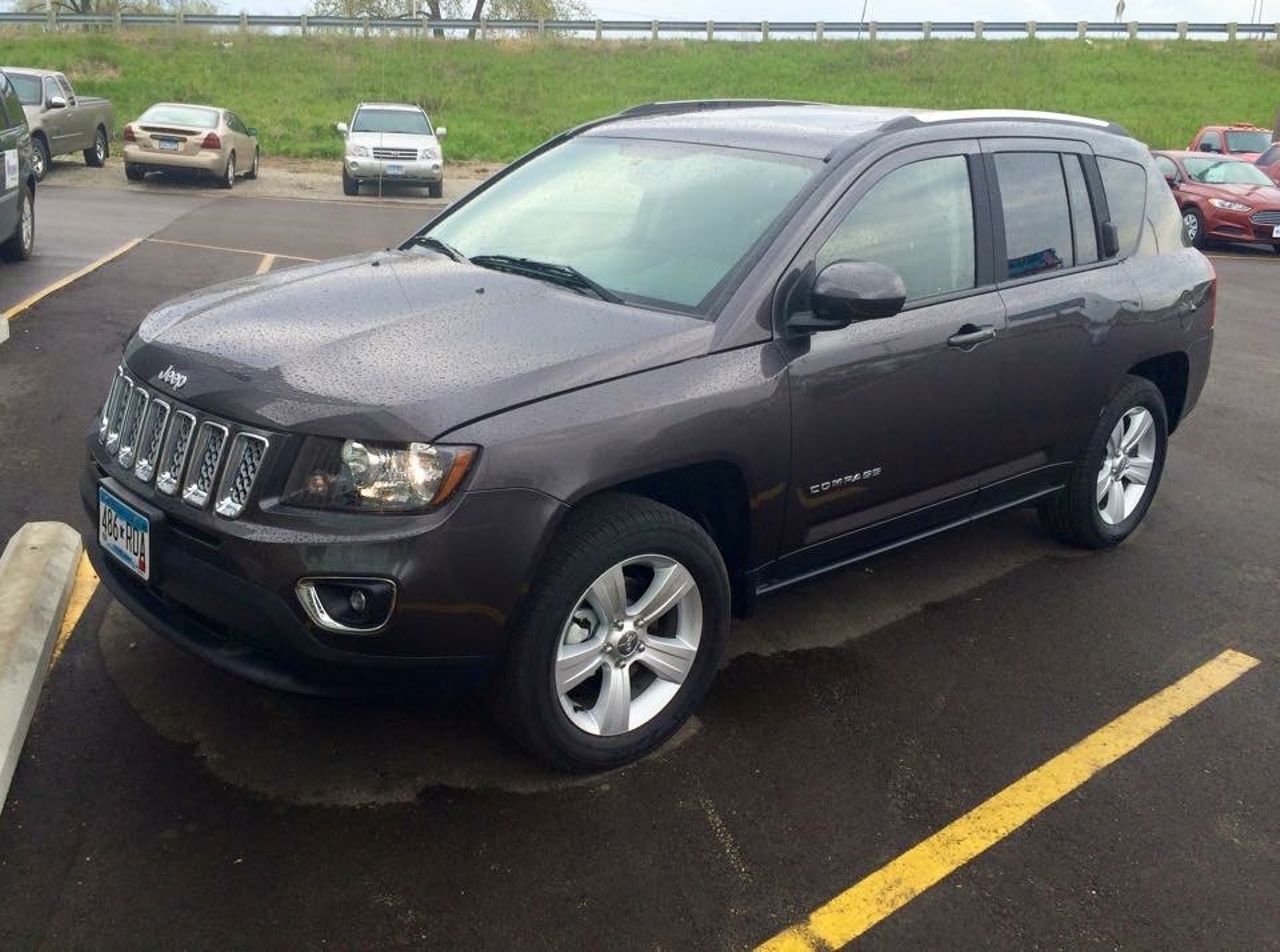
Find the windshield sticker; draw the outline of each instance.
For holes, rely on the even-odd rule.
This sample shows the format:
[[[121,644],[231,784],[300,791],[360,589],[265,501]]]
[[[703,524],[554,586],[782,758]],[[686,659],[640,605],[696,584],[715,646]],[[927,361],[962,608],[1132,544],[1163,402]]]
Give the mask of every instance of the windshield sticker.
[[[17,150],[6,150],[4,153],[4,173],[2,189],[7,191],[17,186],[19,179],[19,169],[18,154]]]

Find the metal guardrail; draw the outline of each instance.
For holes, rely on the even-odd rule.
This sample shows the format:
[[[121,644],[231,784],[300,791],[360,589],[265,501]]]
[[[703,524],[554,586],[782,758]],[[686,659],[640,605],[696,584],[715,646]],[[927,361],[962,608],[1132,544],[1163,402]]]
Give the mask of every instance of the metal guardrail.
[[[491,36],[517,34],[594,36],[595,40],[622,35],[648,35],[652,39],[698,35],[712,41],[718,34],[763,40],[778,36],[817,39],[851,36],[873,40],[885,34],[928,39],[935,35],[968,36],[981,39],[990,34],[1005,36],[1105,36],[1134,38],[1156,36],[1280,39],[1280,23],[1191,22],[1023,21],[787,21],[633,20],[503,20],[431,19],[426,17],[380,18],[257,14],[124,14],[120,13],[60,14],[55,10],[47,12],[0,12],[0,26],[38,25],[54,31],[62,27],[91,26],[112,28],[159,27],[310,32],[336,30],[365,33],[473,34],[483,39]]]

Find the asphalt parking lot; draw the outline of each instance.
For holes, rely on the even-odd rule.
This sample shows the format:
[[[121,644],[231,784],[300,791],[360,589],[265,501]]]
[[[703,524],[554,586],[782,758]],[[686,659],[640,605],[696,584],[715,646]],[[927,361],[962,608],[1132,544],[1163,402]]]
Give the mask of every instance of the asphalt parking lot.
[[[1280,256],[1237,249],[1217,255],[1220,292],[1213,371],[1199,407],[1173,439],[1160,494],[1143,528],[1118,551],[1085,555],[1048,541],[1029,512],[1010,513],[765,599],[756,618],[733,626],[731,655],[698,719],[654,758],[612,774],[584,779],[547,774],[506,743],[475,702],[359,703],[279,695],[232,680],[171,648],[98,591],[88,602],[51,673],[0,823],[0,948],[745,948],[765,942],[1055,756],[1229,648],[1261,662],[856,938],[866,947],[1280,949],[1274,900],[1280,883],[1280,757],[1278,747],[1280,548],[1280,344],[1276,309]],[[42,254],[56,255],[58,228],[76,228],[95,242],[74,253],[85,259],[138,240],[128,251],[17,315],[0,357],[0,540],[30,519],[60,519],[87,530],[75,486],[86,430],[126,337],[150,307],[211,282],[393,243],[432,213],[427,205],[249,199],[214,194],[75,196],[42,191]],[[0,310],[31,293],[9,283],[13,267],[0,270]]]

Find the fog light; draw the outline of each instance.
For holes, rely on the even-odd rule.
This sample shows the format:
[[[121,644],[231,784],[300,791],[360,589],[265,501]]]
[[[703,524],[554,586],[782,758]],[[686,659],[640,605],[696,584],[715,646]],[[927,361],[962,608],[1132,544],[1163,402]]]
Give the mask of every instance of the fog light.
[[[385,579],[354,578],[310,578],[299,581],[296,587],[296,594],[306,614],[314,624],[327,631],[348,634],[367,634],[376,632],[386,626],[390,619],[396,601],[396,587],[394,582]]]

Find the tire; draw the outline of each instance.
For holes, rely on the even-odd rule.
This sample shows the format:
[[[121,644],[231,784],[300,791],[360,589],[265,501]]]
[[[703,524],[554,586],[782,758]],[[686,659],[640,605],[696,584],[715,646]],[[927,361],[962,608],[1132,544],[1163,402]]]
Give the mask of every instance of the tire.
[[[94,146],[83,151],[85,163],[91,167],[103,167],[109,154],[109,144],[106,133],[101,126],[95,132]]]
[[[234,187],[236,175],[236,157],[233,150],[229,155],[225,169],[218,183],[218,187],[222,189],[229,190]]]
[[[1062,541],[1092,549],[1113,547],[1129,536],[1144,518],[1156,493],[1164,465],[1168,439],[1168,415],[1161,392],[1149,379],[1127,375],[1100,416],[1086,447],[1074,465],[1065,488],[1041,504],[1039,511],[1044,528]],[[1122,432],[1126,442],[1143,421],[1144,411],[1150,427],[1145,436],[1121,454],[1111,439]]]
[[[35,236],[34,194],[31,188],[23,188],[21,195],[19,220],[13,234],[0,245],[0,257],[8,261],[21,261],[29,259],[33,253]]]
[[[49,170],[51,158],[47,141],[43,135],[35,135],[33,139],[33,156],[32,161],[33,169],[37,182],[43,181]]]
[[[260,150],[255,148],[253,160],[251,167],[244,175],[245,180],[255,180],[258,178],[260,158]]]
[[[436,182],[434,183],[428,183],[428,194],[430,198],[437,199],[442,198],[443,194],[443,182]]]
[[[715,543],[697,523],[675,510],[646,498],[613,494],[597,497],[571,512],[557,534],[513,630],[511,643],[490,691],[495,714],[511,736],[537,758],[559,770],[583,772],[614,768],[638,759],[667,740],[690,716],[707,692],[725,648],[730,616],[730,590],[726,569]],[[661,579],[694,583],[653,617],[640,619],[635,611],[643,595],[657,593]],[[608,686],[626,690],[625,713],[604,703],[606,696],[623,697]],[[557,658],[562,671],[566,662],[576,662],[576,679],[557,681]],[[608,623],[610,617],[626,619],[621,626]],[[608,582],[621,579],[626,593]]]
[[[145,178],[146,172],[145,167],[136,163],[126,163],[125,168],[125,174],[127,179],[131,181],[141,181]]]
[[[344,167],[342,175],[342,184],[344,196],[354,196],[358,195],[359,189],[359,182],[349,176]]]
[[[1193,246],[1199,249],[1204,249],[1205,243],[1203,215],[1193,206],[1187,206],[1182,212],[1184,228]]]

